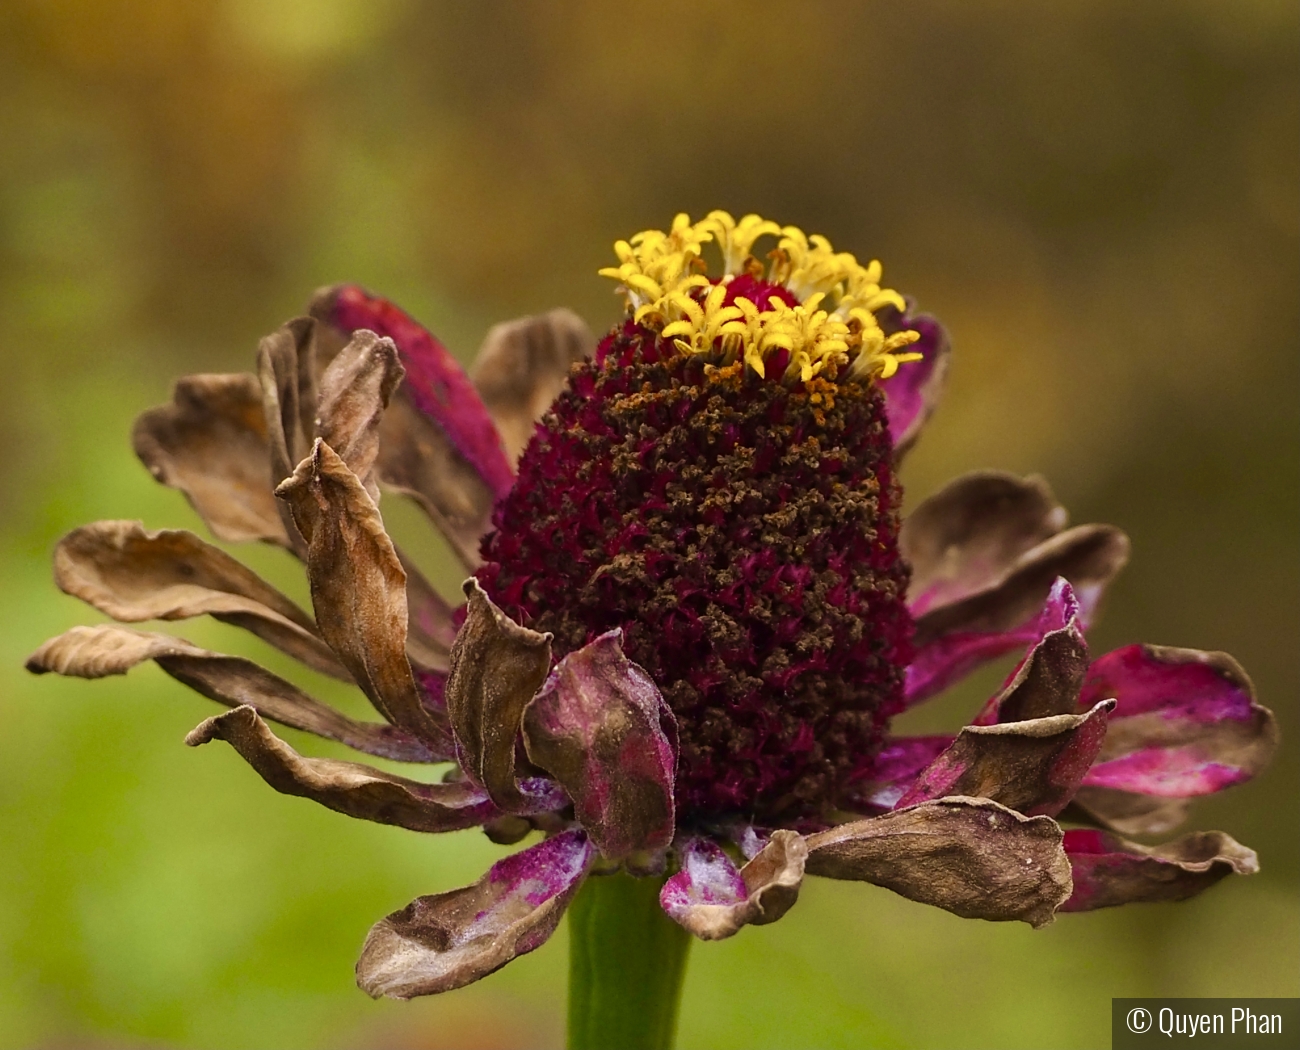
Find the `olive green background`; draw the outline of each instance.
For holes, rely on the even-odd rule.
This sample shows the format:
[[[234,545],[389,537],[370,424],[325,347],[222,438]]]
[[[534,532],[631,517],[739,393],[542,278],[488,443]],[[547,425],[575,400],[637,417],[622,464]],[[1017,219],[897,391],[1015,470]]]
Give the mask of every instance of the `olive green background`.
[[[912,502],[960,471],[987,466],[1046,473],[1078,521],[1111,520],[1131,532],[1135,554],[1092,638],[1096,652],[1136,640],[1229,650],[1244,663],[1284,726],[1283,752],[1265,777],[1196,806],[1190,827],[1221,827],[1260,851],[1263,874],[1224,883],[1194,902],[1064,916],[1045,931],[961,920],[872,887],[811,882],[783,922],[693,949],[681,1025],[681,1047],[1106,1047],[1112,996],[1300,995],[1300,768],[1297,764],[1297,242],[1300,238],[1296,6],[1288,0],[968,0],[873,3],[398,2],[394,0],[7,0],[0,14],[0,1047],[494,1048],[556,1046],[563,1040],[565,932],[473,988],[410,1004],[372,1003],[352,986],[351,967],[369,923],[418,894],[467,884],[503,851],[475,832],[433,838],[359,823],[269,790],[227,747],[183,748],[182,735],[214,708],[151,666],[99,683],[30,677],[20,663],[48,635],[100,617],[53,590],[47,559],[57,536],[83,521],[120,516],[203,530],[181,496],[155,485],[129,451],[133,415],[166,399],[178,373],[248,369],[258,337],[301,309],[315,285],[357,279],[407,305],[467,360],[490,322],[566,303],[603,328],[618,309],[609,282],[595,276],[616,237],[716,207],[759,211],[885,263],[886,278],[948,324],[957,350],[948,398],[904,472]],[[955,727],[997,683],[997,670],[907,719],[911,731]],[[385,515],[450,593],[458,576],[430,531],[390,498]],[[198,643],[285,664],[234,628],[199,622],[167,626]],[[306,588],[289,556],[265,548],[239,553],[301,600]],[[341,692],[304,672],[296,680],[331,698]],[[339,752],[290,735],[313,754]]]

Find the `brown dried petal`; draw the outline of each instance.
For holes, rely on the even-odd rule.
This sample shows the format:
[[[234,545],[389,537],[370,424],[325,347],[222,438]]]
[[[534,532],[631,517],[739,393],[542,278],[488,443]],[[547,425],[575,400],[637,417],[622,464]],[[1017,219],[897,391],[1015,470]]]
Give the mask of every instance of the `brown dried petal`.
[[[551,657],[551,634],[540,634],[516,624],[492,602],[472,577],[463,584],[468,603],[467,614],[450,654],[450,672],[445,692],[448,715],[468,773],[484,786],[498,806],[507,811],[519,811],[527,806],[515,783],[515,750],[525,708],[546,679]]]
[[[1115,701],[1106,699],[1084,715],[1064,714],[994,725],[965,727],[951,746],[925,769],[896,806],[901,809],[944,796],[964,796],[989,798],[1023,814],[1056,816],[1069,802],[1100,749],[1106,730],[1108,713],[1114,709]]]
[[[564,387],[571,366],[594,352],[595,340],[586,323],[569,309],[556,309],[549,312],[498,324],[489,330],[470,372],[470,377],[495,423],[513,465],[532,436],[535,425]]]
[[[775,830],[766,845],[737,872],[725,853],[708,840],[695,840],[683,850],[681,870],[667,880],[659,898],[665,913],[698,938],[716,941],[733,935],[746,924],[763,925],[779,920],[797,901],[809,849],[801,836],[791,830]]]
[[[1022,920],[1037,928],[1051,922],[1055,910],[1071,893],[1070,865],[1062,849],[1062,832],[1054,820],[1044,816],[1026,817],[989,799],[950,797],[836,827],[808,837],[807,873],[834,878],[864,881],[883,886],[913,900],[940,907],[963,917],[997,921]]]
[[[407,648],[408,656],[414,665],[425,670],[445,671],[449,665],[449,654],[456,635],[452,609],[402,550],[395,545],[394,549],[406,576],[406,591],[408,607],[408,627]]]
[[[379,426],[393,394],[405,375],[394,342],[362,329],[355,333],[347,345],[330,363],[321,377],[317,425],[318,436],[341,457],[348,467],[361,481],[375,502],[379,501],[379,490],[371,475],[379,450]]]
[[[377,923],[368,935],[356,968],[358,985],[371,996],[404,999],[451,990],[485,977],[516,957],[539,947],[554,931],[581,883],[596,852],[581,831],[566,831],[498,862],[474,885],[450,892],[422,897]]]
[[[269,452],[269,482],[272,489],[289,476],[308,451],[315,434],[315,413],[317,397],[315,385],[315,320],[303,317],[288,322],[260,341],[257,358],[258,378],[261,385],[263,412]],[[293,522],[289,509],[283,502],[277,501],[276,506],[295,554],[305,559],[306,544]]]
[[[242,627],[316,670],[351,682],[351,677],[317,633],[313,620],[296,604],[224,552],[185,530],[146,531],[139,521],[102,521],[76,529],[61,540],[54,553],[55,581],[61,589],[120,621],[176,620],[205,615]]]
[[[1148,847],[1098,831],[1074,830],[1065,833],[1065,848],[1073,867],[1074,891],[1060,911],[1084,911],[1130,903],[1183,900],[1196,895],[1231,874],[1255,874],[1258,870],[1257,854],[1220,831],[1192,833],[1170,843]]]
[[[995,585],[946,605],[936,607],[917,617],[915,642],[918,647],[951,632],[995,632],[1009,630],[1027,621],[1039,610],[1058,575],[1071,583],[1086,623],[1090,622],[1102,592],[1127,561],[1129,548],[1127,536],[1111,525],[1093,524],[1071,528],[1043,542],[1022,555],[1006,575]]]
[[[313,603],[321,633],[377,709],[387,720],[431,741],[439,739],[444,731],[422,705],[406,652],[407,618],[406,578],[374,503],[354,475],[329,445],[318,439],[312,453],[275,492],[290,505],[296,525],[308,543],[307,563]]]
[[[182,492],[218,538],[232,542],[261,540],[292,548],[270,485],[270,458],[260,384],[252,374],[191,375],[176,381],[172,404],[149,409],[136,420],[132,442],[137,455],[158,481]]]
[[[1038,476],[1023,478],[1005,472],[983,471],[962,475],[922,502],[905,520],[900,533],[900,550],[913,569],[908,602],[914,616],[994,586],[1006,576],[1025,552],[1060,532],[1067,520],[1066,510],[1058,504],[1046,482]]]
[[[1083,785],[1077,792],[1071,803],[1061,815],[1061,819],[1069,822],[1100,826],[1127,835],[1162,835],[1186,822],[1190,804],[1187,798],[1164,798],[1137,794],[1125,791]]]
[[[285,725],[339,741],[359,751],[399,761],[436,762],[452,758],[449,738],[434,746],[385,723],[358,722],[302,692],[299,688],[245,659],[211,652],[169,635],[143,632],[111,625],[78,626],[45,643],[25,665],[33,673],[53,672],[68,676],[94,678],[124,673],[145,660],[153,660],[168,674],[205,696],[229,707],[251,706],[265,717]]]
[[[276,737],[251,706],[243,706],[206,720],[187,735],[186,745],[198,746],[219,738],[229,743],[271,787],[282,793],[307,798],[344,815],[421,832],[445,832],[476,826],[498,815],[483,791],[465,781],[429,784],[404,778],[357,763],[300,756],[291,746]]]

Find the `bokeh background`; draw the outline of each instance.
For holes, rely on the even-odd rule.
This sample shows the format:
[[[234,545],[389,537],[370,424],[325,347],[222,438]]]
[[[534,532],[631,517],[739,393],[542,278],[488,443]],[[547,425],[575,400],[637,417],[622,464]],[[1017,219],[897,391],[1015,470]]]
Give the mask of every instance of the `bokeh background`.
[[[595,276],[616,237],[715,207],[759,211],[886,262],[886,277],[948,323],[957,349],[948,399],[904,471],[912,502],[960,471],[987,466],[1046,473],[1077,520],[1113,520],[1132,534],[1135,554],[1092,638],[1096,652],[1139,639],[1234,652],[1282,720],[1285,747],[1265,777],[1196,807],[1190,827],[1222,827],[1261,852],[1263,874],[1224,883],[1194,902],[1066,916],[1046,930],[963,921],[869,887],[813,881],[785,921],[692,951],[681,1047],[1106,1047],[1110,996],[1300,995],[1300,815],[1297,524],[1298,147],[1297,8],[1290,0],[921,0],[907,4],[666,0],[651,4],[382,0],[7,0],[0,12],[0,1047],[494,1048],[558,1046],[562,1041],[566,936],[472,988],[412,1004],[373,1003],[352,987],[351,966],[369,923],[416,895],[469,883],[502,851],[475,832],[433,838],[355,822],[271,791],[226,748],[184,749],[181,737],[213,708],[151,666],[96,684],[26,676],[20,663],[45,637],[95,617],[49,583],[49,549],[62,532],[92,518],[141,517],[149,527],[203,527],[179,495],[155,485],[128,448],[133,415],[166,399],[175,374],[250,368],[257,338],[300,310],[317,284],[356,279],[405,303],[467,361],[490,322],[565,303],[602,329],[617,313],[609,283]],[[458,576],[431,534],[390,499],[385,514],[450,594]],[[997,682],[999,669],[909,720],[915,731],[956,726]],[[201,644],[283,663],[231,627],[192,622],[169,627]],[[306,588],[287,555],[267,549],[239,552],[302,601]]]

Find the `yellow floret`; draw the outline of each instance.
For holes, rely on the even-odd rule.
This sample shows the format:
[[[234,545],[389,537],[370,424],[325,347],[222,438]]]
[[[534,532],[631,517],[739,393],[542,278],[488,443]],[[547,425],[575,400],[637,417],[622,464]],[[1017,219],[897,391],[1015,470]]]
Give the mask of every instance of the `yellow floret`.
[[[724,367],[739,361],[765,378],[765,361],[782,349],[790,355],[783,380],[808,385],[819,377],[833,381],[843,369],[846,377],[861,382],[893,375],[900,363],[921,358],[921,354],[898,352],[921,337],[911,330],[886,337],[874,314],[883,307],[906,308],[898,292],[880,287],[881,267],[877,260],[863,267],[851,253],[836,253],[827,239],[748,214],[738,222],[727,212],[715,211],[694,225],[685,213],[676,215],[669,231],[647,230],[613,246],[620,265],[599,272],[618,281],[635,321],[657,331],[685,354],[714,354]],[[773,297],[763,309],[742,296],[724,307],[727,285],[742,272],[764,278],[764,270],[752,249],[763,236],[779,237],[764,279],[787,288],[800,302],[793,308]],[[715,241],[722,257],[722,273],[716,282],[710,280],[702,256],[703,245]]]

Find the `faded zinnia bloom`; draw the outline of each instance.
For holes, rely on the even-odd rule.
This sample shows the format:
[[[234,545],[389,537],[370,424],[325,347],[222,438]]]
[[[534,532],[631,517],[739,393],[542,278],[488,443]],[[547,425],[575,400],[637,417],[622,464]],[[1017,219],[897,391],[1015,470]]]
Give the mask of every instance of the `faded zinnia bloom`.
[[[902,519],[897,466],[937,402],[949,354],[942,328],[880,282],[882,271],[793,228],[719,212],[616,244],[626,316],[597,346],[579,319],[563,310],[494,328],[468,377],[431,334],[394,306],[351,285],[329,289],[260,346],[256,374],[187,376],[171,403],[139,418],[134,447],[157,479],[183,491],[220,539],[271,541],[300,556],[310,578],[314,617],[197,535],[120,521],[94,523],[65,536],[54,555],[58,586],[122,622],[210,615],[243,627],[314,668],[358,685],[384,721],[356,722],[246,659],[206,651],[175,637],[114,626],[76,627],[34,653],[29,669],[94,678],[148,661],[231,710],[201,723],[186,742],[228,741],[271,786],[353,816],[428,832],[480,826],[498,843],[545,835],[465,888],[420,898],[372,928],[357,969],[367,992],[405,998],[460,987],[545,942],[585,878],[617,871],[663,879],[662,909],[697,937],[714,940],[785,915],[807,874],[870,882],[965,917],[1047,924],[1057,912],[1189,897],[1229,874],[1256,871],[1255,854],[1221,832],[1198,832],[1151,847],[1120,836],[1166,834],[1183,820],[1188,799],[1247,780],[1269,760],[1277,730],[1240,667],[1226,654],[1133,645],[1090,660],[1085,635],[1107,585],[1128,557],[1126,537],[1104,524],[1071,527],[1044,481],[989,472],[962,476]],[[378,507],[382,487],[414,497],[470,571],[461,608],[448,606],[387,537]],[[1018,651],[1024,656],[999,691],[957,736],[896,737],[890,719],[988,661]],[[440,784],[404,778],[364,765],[302,756],[273,734],[267,720],[306,730],[392,760],[456,764]],[[762,263],[752,249],[765,236],[777,241]],[[711,243],[721,256],[712,274],[702,256]]]

